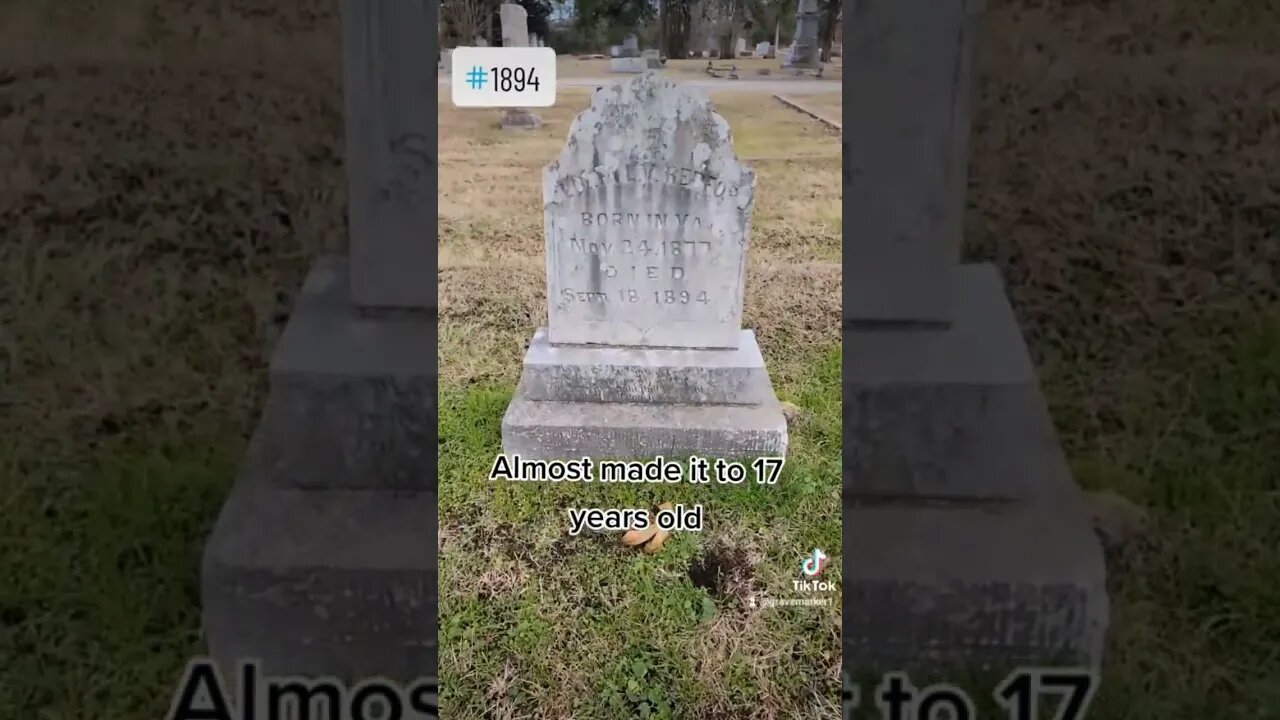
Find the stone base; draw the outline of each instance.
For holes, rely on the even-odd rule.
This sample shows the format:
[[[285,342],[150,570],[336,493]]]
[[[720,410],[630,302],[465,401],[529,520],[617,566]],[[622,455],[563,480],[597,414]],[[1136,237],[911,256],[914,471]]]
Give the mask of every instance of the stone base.
[[[573,402],[720,405],[762,405],[776,402],[762,354],[752,330],[740,330],[738,337],[738,348],[731,350],[658,349],[551,345],[546,328],[538,328],[525,355],[522,382],[528,400]]]
[[[1029,355],[995,267],[971,264],[952,271],[954,320],[948,328],[907,328],[892,324],[846,327],[844,464],[843,613],[845,669],[854,674],[904,670],[949,674],[986,671],[1000,673],[1025,665],[1099,665],[1110,614],[1102,549],[1059,444]]]
[[[845,497],[965,499],[1027,499],[1051,490],[1045,483],[1070,483],[1070,478],[1044,472],[1058,462],[1061,449],[1029,353],[995,266],[981,264],[956,267],[953,278],[953,323],[948,329],[908,329],[891,325],[845,328],[847,354],[844,378],[845,436],[843,456]]]
[[[296,490],[271,485],[252,464],[231,491],[206,548],[202,574],[203,621],[210,653],[227,678],[237,662],[256,658],[269,675],[333,676],[350,681],[379,676],[405,682],[437,674],[437,557],[436,502],[434,494],[351,490]]]
[[[1060,666],[1097,667],[1101,660],[1109,613],[1103,555],[1078,497],[1051,503],[1011,503],[991,507],[845,506],[842,568],[844,663],[849,674],[878,673],[900,669],[943,674],[968,671],[1006,672],[1018,666]]]
[[[638,57],[615,57],[610,59],[610,71],[616,73],[644,73],[648,68],[648,63],[644,58]]]
[[[432,315],[373,318],[352,311],[347,260],[333,255],[316,261],[304,285],[271,360],[270,394],[259,431],[265,461],[261,471],[274,482],[287,486],[327,488],[339,487],[423,490],[437,487],[435,446],[424,440],[433,436],[437,422],[436,361],[436,317]]]
[[[503,451],[529,458],[574,459],[584,456],[618,459],[686,456],[737,458],[785,455],[788,440],[786,420],[773,390],[753,332],[743,330],[737,350],[652,349],[550,345],[545,327],[537,330],[526,354],[522,378],[502,423]]]
[[[526,109],[517,108],[504,111],[501,120],[501,125],[502,129],[524,130],[536,129],[542,126],[543,122],[540,116]]]

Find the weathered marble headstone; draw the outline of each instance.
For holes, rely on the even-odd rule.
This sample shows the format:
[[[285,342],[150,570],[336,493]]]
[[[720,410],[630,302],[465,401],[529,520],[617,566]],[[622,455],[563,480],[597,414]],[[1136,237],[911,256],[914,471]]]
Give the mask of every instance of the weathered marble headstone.
[[[210,653],[228,679],[240,660],[260,660],[264,675],[357,678],[384,676],[404,682],[436,674],[436,282],[435,261],[437,79],[429,61],[437,48],[425,39],[437,28],[436,3],[346,1],[342,3],[349,254],[318,258],[306,280],[271,360],[268,396],[244,462],[205,548],[202,577],[203,624]]]
[[[822,66],[820,57],[821,49],[818,38],[821,18],[817,0],[799,0],[796,12],[796,30],[790,50],[784,58],[783,67],[798,69],[818,69]]]
[[[642,51],[641,56],[645,63],[647,69],[662,69],[661,51],[654,49],[647,49]]]
[[[735,57],[740,57],[746,53],[747,42],[745,37],[737,37],[735,44]]]
[[[529,47],[529,40],[527,10],[518,4],[504,2],[499,8],[503,42],[503,47]],[[542,118],[527,108],[507,108],[502,112],[500,124],[503,129],[514,130],[523,130],[536,129],[542,125]]]
[[[845,377],[844,478],[844,655],[849,672],[931,666],[988,668],[1064,663],[1096,666],[1101,657],[1109,610],[1103,556],[1061,448],[1029,352],[995,266],[959,264],[967,174],[967,150],[976,30],[982,0],[860,0],[849,34],[844,92],[859,105],[876,111],[845,116],[845,216],[851,219],[844,254]]]
[[[590,107],[576,118],[560,156],[542,173],[548,278],[548,325],[536,332],[525,357],[522,379],[502,423],[504,451],[528,457],[557,458],[597,457],[634,458],[688,454],[723,457],[783,455],[787,444],[786,424],[753,333],[740,327],[756,175],[734,156],[728,124],[699,93],[650,73],[594,92]]]
[[[771,44],[767,41],[762,41],[755,46],[754,55],[757,58],[767,58],[771,56]]]

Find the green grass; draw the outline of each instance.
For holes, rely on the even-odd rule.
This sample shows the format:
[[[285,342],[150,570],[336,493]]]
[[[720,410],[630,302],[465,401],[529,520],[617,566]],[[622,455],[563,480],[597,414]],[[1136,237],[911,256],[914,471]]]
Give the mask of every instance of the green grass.
[[[0,495],[0,659],[0,718],[161,718],[187,658],[202,652],[199,634],[199,559],[203,538],[239,461],[240,443],[195,432],[172,433],[156,428],[144,436],[95,443],[78,454],[50,456],[16,438],[0,443],[0,465],[10,469]]]
[[[801,409],[804,417],[794,424],[787,463],[777,486],[617,485],[489,481],[486,476],[500,447],[500,419],[512,392],[508,386],[474,386],[442,392],[440,516],[447,537],[441,560],[441,713],[463,718],[479,706],[537,707],[585,718],[677,717],[735,717],[749,710],[771,707],[820,715],[834,703],[839,649],[838,607],[750,609],[747,598],[762,591],[775,597],[793,595],[790,582],[802,557],[815,546],[833,555],[832,581],[839,581],[840,514],[838,501],[840,408],[840,352],[832,349],[792,361],[803,379],[778,391]],[[567,507],[651,508],[663,501],[704,505],[704,532],[675,532],[660,552],[651,556],[619,546],[617,534],[567,535]],[[718,564],[729,586],[695,582],[699,566]],[[731,656],[705,639],[722,635],[738,644]]]

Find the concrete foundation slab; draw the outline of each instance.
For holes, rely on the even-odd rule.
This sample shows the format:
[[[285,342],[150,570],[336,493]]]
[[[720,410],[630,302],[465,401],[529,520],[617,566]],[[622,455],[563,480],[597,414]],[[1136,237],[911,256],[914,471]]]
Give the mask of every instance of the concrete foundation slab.
[[[538,328],[525,355],[522,380],[526,399],[541,401],[758,405],[775,401],[764,360],[752,330],[741,330],[739,347],[734,350],[657,349],[596,346],[559,346],[550,344],[546,328]]]
[[[271,360],[270,391],[260,433],[265,455],[271,461],[262,471],[277,484],[296,487],[422,490],[436,487],[435,444],[423,441],[433,435],[437,420],[435,365],[436,319],[433,314],[364,315],[352,309],[346,259],[337,257],[324,257],[315,263],[294,306],[294,310]]]
[[[984,671],[1001,672],[1027,665],[1095,666],[1100,662],[1109,615],[1103,554],[1077,495],[1048,502],[939,507],[896,505],[844,506],[843,567],[843,621],[845,669],[854,674],[902,669],[914,672]]]
[[[1053,490],[1044,484],[1060,478],[1043,470],[1059,461],[1060,447],[1032,362],[997,270],[990,264],[959,266],[954,272],[954,322],[948,329],[906,328],[896,324],[846,327],[846,371],[844,376],[845,438],[843,457],[846,496],[975,499],[1026,499]]]
[[[566,402],[531,400],[522,381],[502,421],[503,451],[535,459],[575,459],[585,456],[601,459],[650,459],[656,456],[675,457],[694,455],[734,459],[785,455],[788,439],[786,420],[776,399],[758,406]]]
[[[208,638],[210,654],[227,674],[240,660],[260,660],[266,673],[274,675],[333,676],[349,680],[382,676],[405,682],[436,674],[437,592],[436,500],[433,494],[353,490],[294,490],[269,483],[252,463],[231,492],[206,547],[202,575],[203,622]]]

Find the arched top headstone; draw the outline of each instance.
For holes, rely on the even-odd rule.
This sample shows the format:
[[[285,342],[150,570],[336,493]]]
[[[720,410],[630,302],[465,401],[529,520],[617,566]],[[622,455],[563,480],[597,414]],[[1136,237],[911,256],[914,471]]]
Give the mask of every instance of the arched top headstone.
[[[730,128],[702,93],[648,71],[629,82],[607,86],[593,94],[590,106],[574,119],[566,143],[556,160],[544,169],[544,213],[548,263],[549,329],[551,342],[559,344],[596,344],[651,347],[736,347],[740,333],[744,272],[756,175],[734,155]]]

